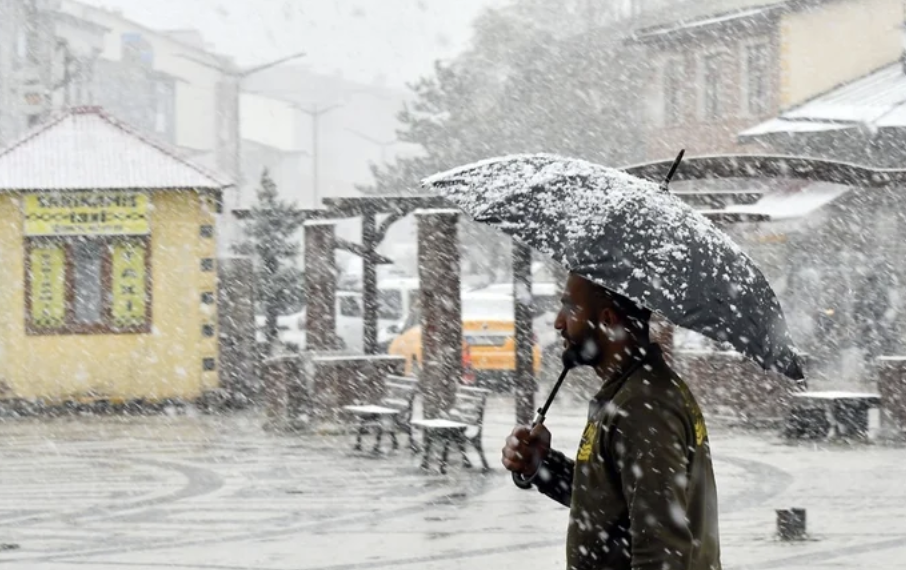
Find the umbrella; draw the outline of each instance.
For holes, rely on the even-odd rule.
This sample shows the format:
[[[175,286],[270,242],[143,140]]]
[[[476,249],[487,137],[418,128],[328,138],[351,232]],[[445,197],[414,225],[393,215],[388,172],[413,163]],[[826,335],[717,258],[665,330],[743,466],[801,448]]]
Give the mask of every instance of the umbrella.
[[[660,185],[587,161],[548,154],[528,154],[494,158],[430,176],[422,184],[439,192],[477,222],[491,225],[560,263],[564,268],[668,318],[673,323],[730,345],[768,370],[777,371],[797,381],[803,378],[800,363],[775,293],[753,261],[723,231],[667,190],[667,180]],[[564,378],[571,356],[565,354]]]

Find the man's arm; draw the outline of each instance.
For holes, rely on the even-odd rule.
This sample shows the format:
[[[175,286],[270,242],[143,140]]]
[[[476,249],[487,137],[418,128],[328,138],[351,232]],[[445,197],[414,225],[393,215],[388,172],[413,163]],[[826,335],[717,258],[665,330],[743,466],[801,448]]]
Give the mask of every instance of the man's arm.
[[[530,478],[515,477],[514,481],[520,488],[528,489],[534,486],[543,494],[563,505],[569,507],[571,502],[571,493],[575,463],[559,451],[551,450],[545,458],[537,472]]]
[[[631,540],[631,570],[688,570],[694,548],[692,535],[687,518],[688,506],[686,493],[688,472],[688,433],[679,412],[664,407],[654,408],[642,402],[624,407],[623,412],[613,423],[610,449],[621,477],[622,490],[628,506]]]

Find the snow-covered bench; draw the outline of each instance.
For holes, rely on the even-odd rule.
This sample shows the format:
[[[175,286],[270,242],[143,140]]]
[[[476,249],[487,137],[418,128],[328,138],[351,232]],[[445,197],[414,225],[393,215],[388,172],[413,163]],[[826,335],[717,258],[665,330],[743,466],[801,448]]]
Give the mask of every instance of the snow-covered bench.
[[[412,420],[412,425],[423,432],[424,453],[421,468],[428,469],[432,444],[436,442],[443,444],[440,462],[440,472],[445,474],[449,448],[452,443],[457,446],[461,454],[464,467],[472,467],[466,452],[466,443],[471,444],[478,452],[485,473],[490,469],[482,448],[483,422],[489,390],[460,386],[456,390],[454,405],[444,417]]]
[[[354,416],[358,422],[355,450],[361,450],[362,437],[370,429],[374,429],[376,436],[373,452],[379,452],[383,433],[386,427],[390,433],[393,450],[398,449],[397,431],[408,434],[410,450],[417,453],[418,449],[412,435],[412,420],[414,400],[417,390],[417,378],[392,375],[386,377],[384,395],[378,403],[362,405],[348,405],[341,407],[344,411]]]

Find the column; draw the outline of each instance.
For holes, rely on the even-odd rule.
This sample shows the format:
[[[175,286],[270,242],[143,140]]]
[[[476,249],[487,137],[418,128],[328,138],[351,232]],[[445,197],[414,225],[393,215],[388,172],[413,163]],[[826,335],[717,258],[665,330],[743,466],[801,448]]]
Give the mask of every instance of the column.
[[[218,266],[218,298],[217,329],[203,330],[203,336],[212,335],[219,330],[220,383],[231,401],[239,403],[246,403],[258,393],[258,379],[259,373],[255,318],[255,277],[253,260],[246,258],[219,259]]]
[[[378,303],[377,270],[375,252],[379,244],[377,243],[376,216],[373,212],[362,216],[362,243],[365,253],[362,258],[363,278],[362,292],[363,312],[363,350],[365,354],[372,355],[377,353]]]
[[[460,272],[460,259],[458,245],[458,210],[423,210],[416,212],[418,227],[418,257],[422,327],[422,363],[419,381],[420,389],[424,396],[424,417],[429,418],[437,417],[452,406],[457,385],[461,382],[462,370],[462,330]]]
[[[336,330],[336,295],[337,271],[335,257],[336,240],[335,233],[335,221],[312,221],[304,223],[305,241],[304,255],[305,259],[306,336],[306,351],[328,351],[340,349],[340,345]]]

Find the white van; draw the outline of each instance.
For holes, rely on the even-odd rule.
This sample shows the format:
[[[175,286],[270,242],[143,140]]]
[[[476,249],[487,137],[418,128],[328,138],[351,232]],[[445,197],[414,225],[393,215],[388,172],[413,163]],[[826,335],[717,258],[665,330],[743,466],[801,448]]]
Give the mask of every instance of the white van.
[[[394,338],[398,335],[404,321],[418,295],[418,278],[389,277],[379,280],[378,297],[378,352],[385,352]],[[348,351],[363,352],[363,311],[362,294],[358,291],[336,291],[336,322],[337,334],[344,342]],[[306,312],[304,309],[296,314],[278,316],[279,339],[284,343],[291,344],[303,350],[306,345]],[[256,319],[258,341],[263,343],[265,318],[259,315]]]

